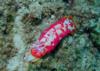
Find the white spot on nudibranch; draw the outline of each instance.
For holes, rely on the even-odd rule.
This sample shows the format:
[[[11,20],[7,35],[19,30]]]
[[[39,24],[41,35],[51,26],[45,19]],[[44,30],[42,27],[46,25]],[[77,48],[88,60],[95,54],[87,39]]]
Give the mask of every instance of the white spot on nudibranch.
[[[47,40],[45,44],[47,45],[51,45],[51,42],[56,38],[55,31],[54,29],[50,29],[46,34],[45,37]]]
[[[59,24],[55,26],[55,29],[59,29],[61,26],[61,24]]]
[[[60,35],[62,32],[60,29],[55,31],[58,33],[56,34]]]
[[[74,26],[70,27],[72,26],[68,26],[68,29],[72,31],[74,28]]]
[[[39,41],[43,42],[46,42],[46,38],[43,38]]]
[[[64,25],[66,25],[70,23],[70,20],[65,20],[64,23]]]
[[[64,25],[68,25],[68,28],[71,32],[74,28],[74,26],[70,26],[69,23],[70,25],[72,21],[70,20],[65,20]]]

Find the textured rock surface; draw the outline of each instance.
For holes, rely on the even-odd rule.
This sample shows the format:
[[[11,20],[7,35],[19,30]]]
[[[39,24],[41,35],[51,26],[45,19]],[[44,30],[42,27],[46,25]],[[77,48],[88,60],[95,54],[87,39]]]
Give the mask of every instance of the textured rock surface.
[[[100,71],[100,0],[0,0],[0,71]],[[43,29],[47,27],[58,19],[63,16],[68,16],[71,15],[73,16],[73,21],[75,22],[76,26],[76,30],[75,34],[69,36],[64,38],[59,44],[56,49],[52,53],[47,55],[35,63],[27,63],[23,60],[23,56],[25,52],[31,44],[35,41],[36,41]]]

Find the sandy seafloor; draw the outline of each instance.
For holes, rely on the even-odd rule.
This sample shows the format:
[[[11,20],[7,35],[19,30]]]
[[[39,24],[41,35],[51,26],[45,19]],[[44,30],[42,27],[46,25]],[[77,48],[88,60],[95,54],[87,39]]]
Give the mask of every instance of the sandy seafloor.
[[[0,0],[0,71],[100,71],[100,0]],[[66,37],[59,43],[55,50],[41,59],[37,62],[31,63],[26,62],[23,60],[23,56],[25,53],[25,52],[32,43],[37,40],[43,30],[63,16],[72,16],[73,18],[73,20],[76,26],[76,30],[74,34]]]

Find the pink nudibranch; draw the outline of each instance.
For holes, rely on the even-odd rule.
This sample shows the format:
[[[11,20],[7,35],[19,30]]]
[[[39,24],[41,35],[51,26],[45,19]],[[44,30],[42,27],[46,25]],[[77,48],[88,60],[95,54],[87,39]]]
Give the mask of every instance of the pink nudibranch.
[[[27,57],[25,58],[28,62],[29,61],[33,59],[40,59],[41,58],[55,49],[57,45],[60,41],[60,40],[66,36],[67,36],[75,31],[75,25],[71,19],[64,17],[63,17],[57,21],[53,24],[52,24],[42,32],[40,36],[36,42],[32,44],[32,45],[29,50],[30,54],[28,54],[28,59]]]

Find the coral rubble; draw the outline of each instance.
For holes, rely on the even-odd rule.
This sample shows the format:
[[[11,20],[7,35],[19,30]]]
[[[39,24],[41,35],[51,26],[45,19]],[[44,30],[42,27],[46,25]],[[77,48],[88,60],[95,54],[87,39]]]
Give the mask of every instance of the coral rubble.
[[[0,0],[0,71],[100,71],[100,0]],[[33,42],[37,40],[43,30],[51,24],[53,23],[61,17],[64,16],[71,16],[69,15],[73,16],[73,21],[75,22],[76,28],[76,32],[72,35],[65,37],[59,44],[55,50],[51,53],[47,55],[35,63],[28,63],[23,60],[23,57],[28,48],[30,47]]]

